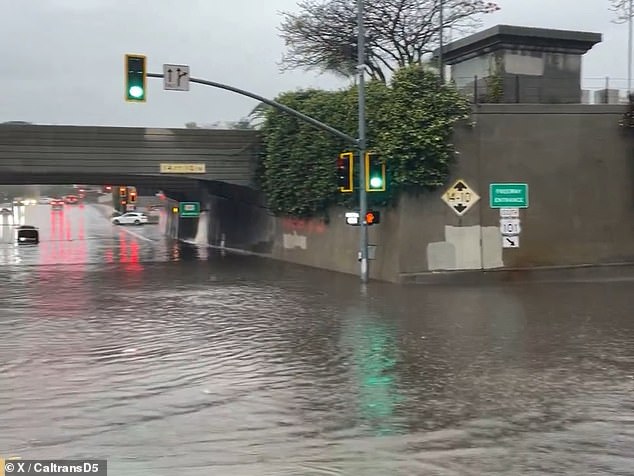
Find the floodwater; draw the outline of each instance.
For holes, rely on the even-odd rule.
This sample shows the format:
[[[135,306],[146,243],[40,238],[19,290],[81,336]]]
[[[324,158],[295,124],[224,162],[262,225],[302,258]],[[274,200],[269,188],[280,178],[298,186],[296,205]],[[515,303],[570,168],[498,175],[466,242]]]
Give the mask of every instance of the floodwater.
[[[357,278],[170,242],[161,237],[161,225],[113,227],[96,207],[85,205],[54,214],[45,206],[25,207],[15,221],[40,226],[42,241],[38,246],[15,246],[5,216],[0,243],[0,455],[27,458],[107,458],[111,475],[551,475],[634,475],[634,278],[471,286],[399,286],[377,282],[362,288]]]

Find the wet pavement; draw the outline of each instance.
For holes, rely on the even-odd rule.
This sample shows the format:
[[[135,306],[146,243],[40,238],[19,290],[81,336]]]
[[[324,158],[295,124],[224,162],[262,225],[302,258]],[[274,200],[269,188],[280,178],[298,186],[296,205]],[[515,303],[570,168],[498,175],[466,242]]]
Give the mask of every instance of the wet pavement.
[[[0,232],[0,456],[67,458],[91,457],[108,458],[111,475],[564,475],[634,474],[634,278],[602,279],[571,283],[556,281],[478,286],[399,286],[375,282],[362,289],[357,278],[243,256],[234,256],[164,239],[159,225],[114,228],[97,207],[86,205],[55,213],[45,206],[25,207],[14,221],[40,226],[42,242],[37,246],[15,246],[6,222]]]

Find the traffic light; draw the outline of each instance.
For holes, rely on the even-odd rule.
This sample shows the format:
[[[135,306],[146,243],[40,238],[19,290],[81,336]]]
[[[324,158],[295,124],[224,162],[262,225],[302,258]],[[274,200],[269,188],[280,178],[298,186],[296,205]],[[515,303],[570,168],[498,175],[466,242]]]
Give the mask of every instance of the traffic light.
[[[386,164],[374,153],[367,152],[365,155],[365,186],[367,192],[378,192],[386,190]]]
[[[146,66],[146,57],[143,55],[125,54],[125,76],[126,80],[125,97],[126,101],[131,102],[146,102],[146,79],[147,75]]]
[[[371,210],[366,211],[366,223],[368,226],[381,223],[380,222],[380,212]]]
[[[127,187],[123,186],[120,186],[119,189],[119,196],[122,197],[126,197],[127,195]]]
[[[137,194],[136,190],[130,190],[129,195],[129,202],[131,203],[135,203],[137,198]]]
[[[340,154],[337,160],[337,184],[340,192],[353,192],[353,172],[354,154],[351,152],[346,152]]]

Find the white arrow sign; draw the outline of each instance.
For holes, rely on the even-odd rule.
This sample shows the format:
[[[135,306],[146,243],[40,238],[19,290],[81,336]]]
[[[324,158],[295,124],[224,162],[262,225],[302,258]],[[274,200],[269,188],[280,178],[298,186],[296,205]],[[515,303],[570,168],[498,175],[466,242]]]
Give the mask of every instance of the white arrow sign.
[[[503,243],[503,248],[518,248],[520,247],[519,236],[504,236],[502,237]]]
[[[164,89],[166,90],[189,91],[189,86],[190,70],[189,66],[185,65],[163,64],[163,79]]]

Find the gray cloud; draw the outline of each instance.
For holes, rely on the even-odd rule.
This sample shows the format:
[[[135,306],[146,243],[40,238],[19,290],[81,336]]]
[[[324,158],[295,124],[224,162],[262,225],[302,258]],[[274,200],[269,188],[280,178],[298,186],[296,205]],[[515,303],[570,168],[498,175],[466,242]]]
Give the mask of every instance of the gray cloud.
[[[278,64],[283,51],[283,44],[277,33],[280,10],[296,10],[296,0],[235,0],[227,2],[204,0],[38,0],[18,1],[2,0],[1,5],[0,55],[2,59],[0,121],[23,120],[41,123],[119,125],[162,127],[180,127],[189,120],[204,123],[226,120],[236,120],[245,115],[256,105],[254,101],[230,93],[196,85],[188,92],[163,92],[161,80],[150,80],[147,104],[128,104],[123,99],[123,55],[127,52],[146,53],[151,71],[161,72],[163,63],[190,64],[192,75],[230,84],[270,97],[276,96],[279,92],[300,87],[340,87],[347,83],[334,77],[300,72],[280,73]],[[584,76],[596,78],[625,78],[627,26],[612,24],[607,0],[500,0],[502,11],[484,18],[485,26],[502,23],[604,32],[604,42],[587,55],[584,65]]]

